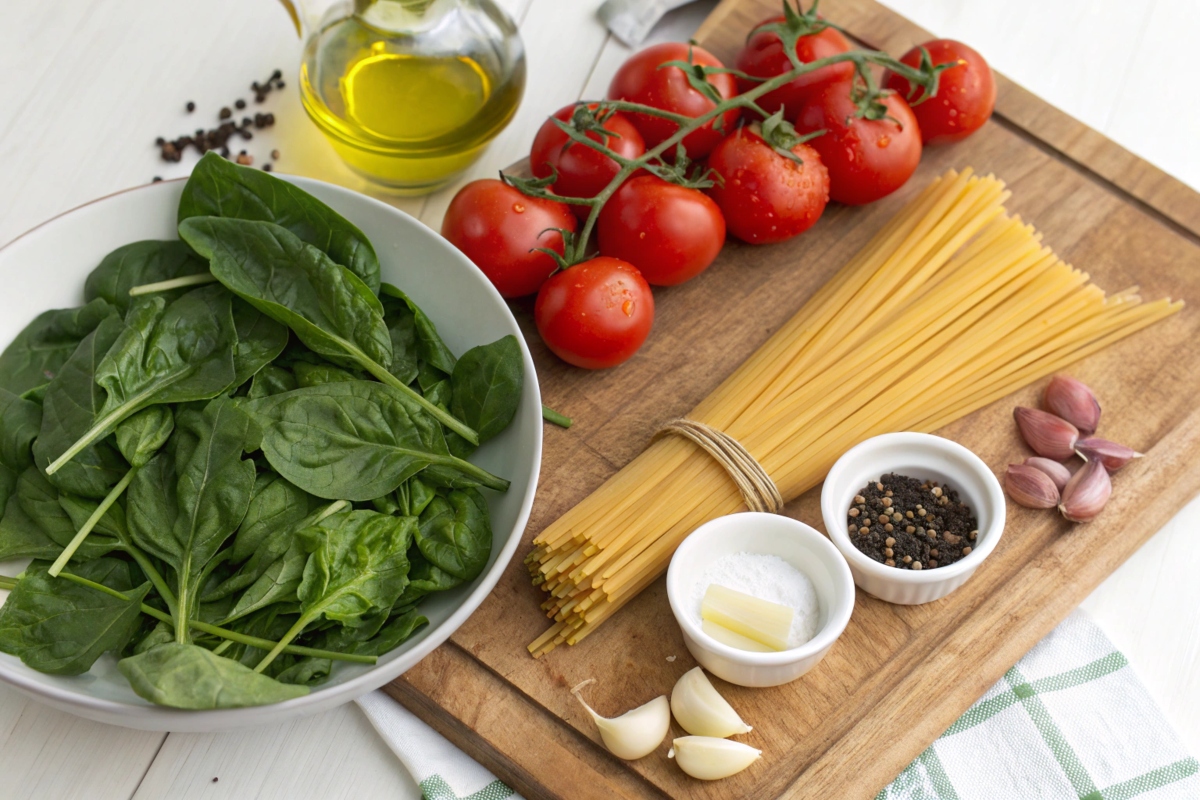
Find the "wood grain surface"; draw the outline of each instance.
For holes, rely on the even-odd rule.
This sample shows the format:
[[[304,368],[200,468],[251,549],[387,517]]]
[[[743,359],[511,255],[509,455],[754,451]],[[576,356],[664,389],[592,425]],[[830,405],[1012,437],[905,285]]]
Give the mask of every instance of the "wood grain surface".
[[[820,667],[793,684],[764,691],[719,685],[755,730],[743,740],[765,751],[761,762],[726,782],[702,783],[686,778],[661,751],[631,765],[614,760],[596,743],[594,728],[568,690],[586,677],[599,679],[587,696],[600,713],[615,714],[669,691],[676,678],[693,665],[668,608],[661,579],[582,644],[533,661],[523,647],[547,625],[522,563],[515,561],[491,596],[445,647],[390,687],[400,701],[529,797],[629,796],[870,798],[1166,521],[1180,502],[1200,490],[1200,472],[1187,463],[1200,453],[1200,414],[1194,401],[1200,386],[1200,316],[1196,306],[1076,366],[1071,372],[1098,389],[1105,407],[1104,434],[1149,454],[1115,478],[1115,498],[1099,521],[1074,528],[1054,515],[1013,508],[1004,541],[970,583],[941,602],[917,607],[892,606],[860,594],[850,626]],[[564,367],[538,344],[533,348],[546,401],[580,421],[570,431],[547,430],[543,476],[527,540],[635,456],[661,421],[687,412],[765,340],[923,184],[948,168],[970,166],[1006,179],[1014,193],[1008,207],[1034,223],[1057,252],[1113,292],[1137,283],[1148,298],[1170,295],[1200,303],[1200,196],[1002,78],[997,118],[966,143],[928,151],[914,181],[897,195],[867,208],[831,207],[818,227],[791,243],[759,249],[732,243],[704,276],[657,296],[656,326],[647,348],[619,371],[588,373]],[[940,433],[971,448],[997,471],[1025,456],[1011,423],[1011,406],[1036,403],[1036,385],[959,421]],[[863,41],[898,53],[928,35],[870,0],[829,0],[822,11]],[[700,31],[701,42],[728,58],[752,24],[774,12],[774,0],[726,0]],[[788,505],[787,514],[821,527],[816,490]],[[520,319],[532,335],[527,307]]]

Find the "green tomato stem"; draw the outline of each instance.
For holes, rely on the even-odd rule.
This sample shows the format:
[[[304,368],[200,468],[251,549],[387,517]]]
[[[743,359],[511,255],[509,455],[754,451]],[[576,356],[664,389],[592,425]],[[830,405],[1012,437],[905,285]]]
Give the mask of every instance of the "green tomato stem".
[[[196,630],[234,642],[265,650],[270,650],[278,647],[280,652],[286,652],[298,655],[367,664],[376,664],[378,659],[374,656],[342,653],[301,646],[285,645],[279,647],[280,643],[236,632],[196,620],[190,620],[191,624]],[[131,599],[125,594],[99,583],[94,582],[68,572],[62,572],[60,577],[127,602]],[[141,612],[167,624],[175,625],[172,616],[143,603],[139,605]],[[15,589],[17,580],[0,578],[0,588]]]
[[[138,471],[138,467],[133,467],[125,475],[110,491],[86,521],[67,546],[54,562],[47,572],[53,577],[57,577],[68,562],[90,533],[126,489]]]
[[[218,281],[210,272],[197,274],[131,287],[129,295],[134,297],[166,291],[173,289],[204,285]]]

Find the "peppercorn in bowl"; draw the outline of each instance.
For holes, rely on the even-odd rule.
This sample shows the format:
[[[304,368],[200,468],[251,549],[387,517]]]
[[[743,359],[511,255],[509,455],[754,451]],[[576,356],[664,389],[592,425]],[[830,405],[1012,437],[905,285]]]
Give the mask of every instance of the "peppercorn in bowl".
[[[866,440],[843,454],[827,475],[821,495],[822,516],[830,538],[848,562],[856,584],[871,595],[888,602],[910,605],[941,599],[966,582],[999,542],[1005,523],[1005,505],[1000,484],[986,464],[964,446],[931,434],[905,432],[886,434]]]

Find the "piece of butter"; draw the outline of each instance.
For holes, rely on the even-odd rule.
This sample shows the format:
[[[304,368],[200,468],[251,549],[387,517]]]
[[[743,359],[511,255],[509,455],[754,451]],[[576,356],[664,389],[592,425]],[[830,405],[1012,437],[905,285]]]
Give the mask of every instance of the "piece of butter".
[[[701,625],[702,631],[714,640],[734,648],[754,652],[776,652],[775,649],[742,635],[709,620],[702,620]]]
[[[711,584],[707,587],[701,606],[701,619],[725,628],[732,632],[777,651],[788,649],[788,639],[795,611],[790,607],[760,599],[748,594],[715,584]]]

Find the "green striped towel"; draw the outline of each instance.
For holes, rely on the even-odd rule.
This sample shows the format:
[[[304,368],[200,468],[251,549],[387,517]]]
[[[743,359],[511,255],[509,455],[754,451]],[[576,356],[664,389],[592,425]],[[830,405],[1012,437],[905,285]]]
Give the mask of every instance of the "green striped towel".
[[[1200,797],[1200,767],[1185,749],[1120,652],[1082,612],[1075,612],[1034,648],[878,796],[877,800],[1195,800]],[[520,797],[488,771],[380,691],[358,699],[365,714],[423,789],[425,800],[506,800]],[[768,745],[763,759],[772,758]]]

